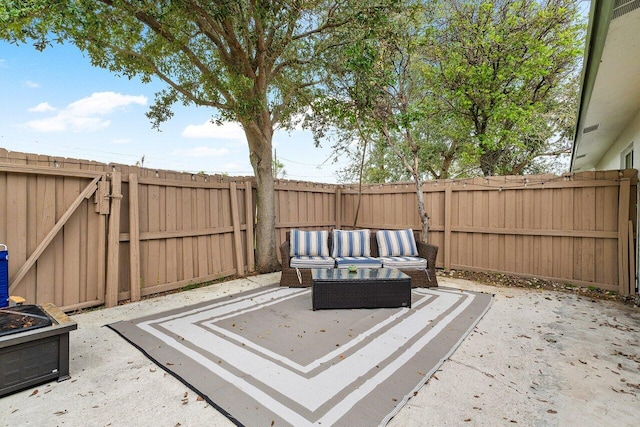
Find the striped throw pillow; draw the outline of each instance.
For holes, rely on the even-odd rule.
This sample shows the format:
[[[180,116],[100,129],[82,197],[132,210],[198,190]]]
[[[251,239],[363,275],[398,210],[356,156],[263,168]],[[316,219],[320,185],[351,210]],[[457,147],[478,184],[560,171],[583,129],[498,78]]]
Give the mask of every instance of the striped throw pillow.
[[[321,256],[328,257],[329,255],[328,242],[328,231],[305,231],[293,229],[290,234],[290,257],[301,256]]]
[[[351,231],[341,230],[333,230],[332,253],[332,258],[345,257],[370,256],[370,232],[367,228],[363,230],[355,230]]]
[[[376,236],[380,257],[399,256],[417,256],[418,252],[412,229],[406,229],[404,230],[381,230],[377,231]]]

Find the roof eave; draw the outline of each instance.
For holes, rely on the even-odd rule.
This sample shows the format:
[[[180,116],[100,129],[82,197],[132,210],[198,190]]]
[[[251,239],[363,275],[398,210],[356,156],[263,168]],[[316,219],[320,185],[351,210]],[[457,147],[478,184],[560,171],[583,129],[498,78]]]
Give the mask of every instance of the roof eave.
[[[596,79],[604,48],[609,26],[614,8],[614,0],[592,0],[590,9],[588,29],[587,29],[580,95],[580,102],[578,108],[578,115],[574,132],[573,145],[570,166],[570,170],[574,171],[576,157],[581,138],[585,120]]]

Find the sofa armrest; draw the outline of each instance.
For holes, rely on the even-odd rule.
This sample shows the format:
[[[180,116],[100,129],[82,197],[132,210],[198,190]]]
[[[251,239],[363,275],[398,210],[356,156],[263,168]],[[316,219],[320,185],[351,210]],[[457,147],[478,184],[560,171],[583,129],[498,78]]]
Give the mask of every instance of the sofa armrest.
[[[429,280],[437,287],[436,271],[435,267],[438,250],[438,246],[424,242],[420,241],[415,241],[418,249],[419,256],[427,260],[427,269],[429,273]]]
[[[437,256],[438,248],[439,250],[438,246],[428,243],[421,241],[416,241],[417,248],[419,253],[420,257],[428,259],[433,256]]]
[[[289,240],[285,240],[280,246],[281,263],[283,272],[286,269],[290,269],[289,260],[290,262],[290,244]]]
[[[281,264],[282,270],[280,282],[280,286],[295,287],[308,287],[312,285],[311,269],[298,269],[290,267],[290,243],[288,239],[279,246],[282,261]],[[302,279],[302,282],[299,280]]]

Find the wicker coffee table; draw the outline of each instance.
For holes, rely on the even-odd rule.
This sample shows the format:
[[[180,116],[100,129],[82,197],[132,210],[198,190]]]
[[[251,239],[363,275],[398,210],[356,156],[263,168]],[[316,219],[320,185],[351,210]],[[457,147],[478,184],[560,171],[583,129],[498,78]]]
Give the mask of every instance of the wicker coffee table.
[[[326,309],[375,308],[411,307],[411,278],[397,269],[383,268],[360,268],[351,273],[348,269],[312,269],[312,302],[313,310]]]

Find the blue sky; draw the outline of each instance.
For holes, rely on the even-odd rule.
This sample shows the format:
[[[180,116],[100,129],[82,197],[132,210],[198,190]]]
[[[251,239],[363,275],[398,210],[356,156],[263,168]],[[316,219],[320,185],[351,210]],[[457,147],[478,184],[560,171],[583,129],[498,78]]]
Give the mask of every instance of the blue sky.
[[[153,129],[145,114],[154,99],[154,93],[164,87],[162,83],[143,84],[139,81],[116,76],[105,70],[91,66],[89,58],[72,45],[55,45],[40,53],[29,44],[16,46],[0,41],[0,79],[2,90],[0,101],[0,147],[14,151],[133,165],[144,157],[144,167],[190,172],[225,173],[232,175],[253,175],[246,140],[240,127],[232,122],[220,127],[208,123],[214,112],[210,109],[175,105],[173,118],[161,126],[161,133]],[[273,143],[278,159],[284,164],[287,179],[331,183],[336,182],[335,173],[342,165],[331,162],[330,143],[316,149],[309,132],[297,130],[291,132],[277,131]]]

